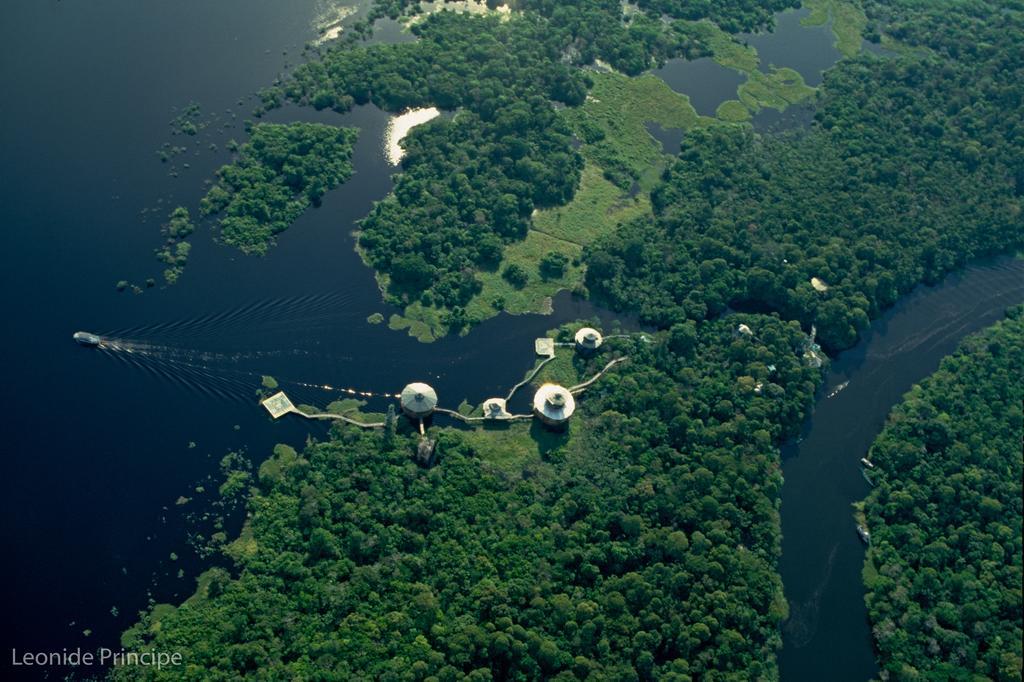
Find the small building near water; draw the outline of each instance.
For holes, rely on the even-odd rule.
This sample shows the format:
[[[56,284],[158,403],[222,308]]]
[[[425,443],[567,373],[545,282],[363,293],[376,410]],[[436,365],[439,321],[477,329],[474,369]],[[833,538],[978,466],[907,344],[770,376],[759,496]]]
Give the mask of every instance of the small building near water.
[[[438,399],[435,390],[425,383],[415,382],[407,385],[400,394],[400,404],[403,411],[408,417],[415,419],[423,419],[432,414],[437,405]]]
[[[602,336],[596,329],[585,327],[578,330],[575,335],[575,339],[576,349],[579,353],[587,355],[596,352],[604,340]]]
[[[533,400],[533,410],[536,417],[547,426],[554,428],[563,428],[568,422],[575,410],[575,400],[569,390],[559,385],[549,383],[541,386],[537,391]]]
[[[506,400],[501,398],[489,398],[483,402],[482,409],[484,419],[506,419],[511,416],[507,411]]]
[[[261,403],[275,420],[289,413],[298,411],[288,397],[283,391],[279,392],[265,399]]]

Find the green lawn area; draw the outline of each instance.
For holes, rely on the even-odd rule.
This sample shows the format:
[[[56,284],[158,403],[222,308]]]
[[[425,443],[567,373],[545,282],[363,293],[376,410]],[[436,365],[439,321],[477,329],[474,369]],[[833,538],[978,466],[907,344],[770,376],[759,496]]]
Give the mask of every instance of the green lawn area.
[[[582,280],[584,268],[576,263],[582,252],[582,247],[578,244],[531,229],[525,239],[506,247],[500,266],[496,270],[479,272],[478,276],[483,284],[482,291],[467,305],[467,313],[471,319],[480,320],[488,318],[503,310],[513,314],[551,312],[550,298],[560,290],[570,288]],[[562,277],[544,279],[540,273],[538,264],[545,255],[552,251],[564,254],[570,261]],[[517,288],[504,279],[501,274],[507,266],[514,263],[520,265],[529,274],[529,280],[523,288]]]
[[[572,202],[566,206],[538,211],[533,218],[534,230],[556,238],[584,246],[614,231],[619,224],[650,211],[649,197],[642,192],[631,199],[619,188],[603,177],[603,171],[594,163],[588,162],[583,169],[580,186]]]
[[[481,460],[511,476],[520,476],[524,468],[528,466],[533,474],[542,473],[544,457],[554,450],[569,447],[573,440],[573,424],[564,432],[553,432],[544,428],[535,418],[529,422],[518,422],[509,424],[489,426],[460,432],[464,441],[471,446]]]

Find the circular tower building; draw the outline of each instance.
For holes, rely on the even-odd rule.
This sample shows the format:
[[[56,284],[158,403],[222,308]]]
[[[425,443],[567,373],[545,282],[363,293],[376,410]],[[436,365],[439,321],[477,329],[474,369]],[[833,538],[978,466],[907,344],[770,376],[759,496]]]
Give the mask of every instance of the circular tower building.
[[[424,419],[433,413],[438,401],[436,392],[432,387],[424,383],[415,382],[407,385],[402,391],[400,397],[400,404],[403,411],[407,416],[413,419]]]
[[[577,352],[583,355],[590,355],[596,352],[604,340],[602,336],[596,329],[585,327],[578,330],[575,335],[575,344]]]
[[[568,389],[556,384],[544,384],[537,391],[533,400],[533,410],[536,417],[547,426],[556,429],[564,428],[575,409],[575,401]]]

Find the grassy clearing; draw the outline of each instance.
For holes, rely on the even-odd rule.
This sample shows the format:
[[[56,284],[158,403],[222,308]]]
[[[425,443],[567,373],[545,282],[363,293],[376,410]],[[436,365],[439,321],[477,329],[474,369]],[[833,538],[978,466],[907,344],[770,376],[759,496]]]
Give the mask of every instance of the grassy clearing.
[[[740,100],[752,113],[766,107],[782,110],[793,104],[803,101],[814,95],[815,89],[806,85],[801,75],[795,70],[788,68],[777,68],[766,74],[756,71],[748,74],[748,80],[739,86],[738,93]]]
[[[571,422],[568,429],[561,433],[552,432],[543,428],[536,419],[531,421],[492,426],[461,432],[463,440],[471,446],[481,460],[511,476],[520,477],[525,467],[529,467],[532,473],[536,476],[538,465],[543,469],[544,458],[552,452],[568,446],[573,438]]]
[[[831,19],[832,23],[831,30],[835,38],[835,45],[844,57],[852,57],[857,55],[861,49],[863,31],[867,24],[867,19],[862,9],[854,3],[843,0],[805,0],[803,6],[810,10],[810,14],[801,21],[802,26],[823,26]]]
[[[662,80],[649,74],[634,78],[613,72],[593,73],[594,86],[585,104],[577,108],[564,110],[564,114],[585,144],[582,151],[585,157],[612,175],[614,182],[625,189],[635,180],[647,179],[652,168],[658,169],[653,176],[654,181],[664,164],[665,156],[659,144],[646,130],[645,124],[649,122],[657,123],[664,128],[688,129],[713,120],[698,115],[686,96],[675,92]]]
[[[584,373],[585,361],[576,354],[571,347],[558,347],[556,351],[555,358],[548,363],[544,367],[530,383],[536,388],[546,383],[555,383],[567,387],[574,386],[584,381]]]
[[[745,73],[749,73],[757,69],[759,62],[758,54],[753,47],[739,43],[729,34],[710,21],[704,20],[688,23],[687,32],[712,52],[714,61],[723,66]]]
[[[632,198],[627,197],[618,187],[603,177],[603,172],[596,164],[588,162],[583,170],[580,186],[572,202],[566,206],[538,211],[533,220],[534,230],[584,247],[597,239],[613,232],[622,223],[650,211],[649,198],[644,194],[639,194]]]
[[[493,316],[502,310],[515,314],[551,312],[551,297],[561,290],[571,288],[583,279],[583,267],[577,263],[583,250],[580,245],[532,229],[524,240],[506,247],[501,264],[496,270],[480,272],[478,276],[483,284],[481,292],[467,305],[466,312],[470,319],[479,321]],[[553,251],[564,254],[570,261],[562,276],[554,278],[543,278],[538,267],[540,260],[548,253]],[[518,289],[500,275],[511,264],[517,264],[527,271],[530,278],[524,287]]]

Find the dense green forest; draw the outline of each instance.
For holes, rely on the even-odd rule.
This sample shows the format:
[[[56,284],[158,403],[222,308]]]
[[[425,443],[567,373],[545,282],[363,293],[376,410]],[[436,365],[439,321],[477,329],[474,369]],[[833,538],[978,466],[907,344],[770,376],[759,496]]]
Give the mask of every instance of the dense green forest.
[[[189,651],[186,679],[232,679],[244,672],[289,679],[648,679],[747,679],[776,677],[773,653],[779,642],[778,622],[787,612],[775,566],[779,549],[778,490],[782,483],[777,445],[804,419],[821,375],[801,358],[806,337],[795,323],[750,314],[703,325],[685,323],[646,341],[638,337],[609,341],[597,358],[568,360],[559,372],[589,377],[613,356],[630,356],[580,400],[581,411],[567,434],[546,433],[536,424],[484,430],[430,429],[439,442],[440,463],[428,471],[414,464],[412,428],[369,434],[344,426],[330,442],[312,444],[301,454],[282,446],[261,466],[245,532],[226,552],[237,561],[238,578],[219,568],[204,576],[197,596],[177,608],[158,607],[124,638],[127,645]],[[121,670],[121,677],[153,676],[155,671]],[[735,333],[739,323],[749,324],[754,336]]]
[[[625,6],[621,0],[511,0],[504,3],[487,2],[489,6],[507,4],[527,16],[542,17],[553,44],[559,44],[570,62],[577,65],[587,65],[599,58],[625,74],[638,75],[655,64],[677,56],[695,58],[708,55],[707,46],[694,39],[689,22],[708,19],[730,34],[772,27],[774,13],[787,8],[799,6],[800,0],[640,0],[633,6]],[[419,0],[389,0],[377,3],[381,13],[394,17],[415,11]]]
[[[662,22],[661,13],[693,19],[696,10],[677,3],[650,3],[649,12],[624,13],[619,0],[588,0],[552,3],[523,0],[512,18],[441,12],[411,27],[418,40],[409,43],[360,45],[350,41],[299,67],[284,83],[263,92],[265,105],[273,107],[286,101],[342,111],[371,102],[390,112],[423,105],[458,110],[456,116],[416,128],[405,141],[409,149],[394,191],[362,221],[359,245],[365,260],[379,272],[391,303],[436,307],[450,312],[448,327],[460,328],[465,321],[464,307],[483,288],[478,273],[497,269],[506,245],[525,239],[534,209],[567,204],[577,191],[583,160],[573,148],[570,128],[551,104],[582,105],[591,80],[578,66],[603,58],[627,74],[637,74],[674,55],[694,57],[711,54],[705,31],[696,31],[690,21]],[[709,16],[729,21],[733,30],[751,29],[769,22],[775,3],[721,2]],[[395,16],[418,3],[395,2],[378,4],[378,11]]]
[[[639,311],[645,320],[665,327],[679,320],[712,318],[729,305],[772,310],[818,328],[823,343],[833,350],[850,346],[871,317],[919,282],[932,282],[975,256],[1021,248],[1020,197],[1024,187],[1020,100],[1022,23],[1019,11],[982,0],[966,5],[900,2],[865,4],[866,17],[855,5],[817,2],[815,11],[842,22],[837,35],[846,54],[857,53],[860,31],[898,51],[897,57],[858,56],[831,68],[819,92],[814,126],[783,135],[757,135],[741,124],[695,125],[688,130],[682,153],[650,194],[654,213],[636,217],[581,255],[588,291],[610,306]],[[411,26],[417,40],[398,44],[364,44],[353,38],[327,50],[263,94],[267,107],[288,101],[341,111],[371,102],[391,112],[428,104],[457,112],[413,130],[395,190],[361,222],[360,253],[378,274],[389,302],[414,308],[433,328],[459,330],[493,312],[474,300],[498,271],[508,248],[528,237],[534,210],[567,205],[576,195],[584,161],[599,159],[604,176],[625,187],[643,175],[629,164],[626,129],[598,130],[586,116],[559,114],[556,104],[580,110],[593,79],[579,67],[603,58],[625,74],[637,74],[671,56],[708,56],[748,74],[741,93],[755,112],[764,87],[797,89],[770,107],[805,97],[810,90],[757,71],[755,54],[728,34],[771,25],[772,13],[796,3],[735,1],[692,3],[652,0],[625,7],[613,0],[520,0],[508,16],[437,13]],[[370,17],[416,12],[418,2],[379,2]],[[583,142],[583,156],[575,150],[573,136]]]
[[[1024,471],[1022,456],[1024,388],[1020,380],[1024,359],[1024,307],[1016,307],[1004,321],[965,340],[956,353],[944,359],[938,371],[906,395],[871,448],[872,476],[878,483],[864,506],[872,540],[864,571],[869,613],[882,669],[898,679],[971,679],[1020,680],[1022,667],[1022,478]]]
[[[357,130],[311,123],[270,124],[262,123],[252,127],[250,140],[239,148],[236,160],[217,171],[217,182],[202,200],[200,206],[202,215],[223,214],[219,219],[221,241],[248,253],[264,254],[276,235],[284,230],[311,205],[317,205],[325,192],[348,179],[353,171],[350,161]]]
[[[828,72],[817,104],[816,123],[810,130],[765,137],[740,127],[698,128],[687,133],[680,156],[652,194],[654,217],[636,219],[585,254],[590,292],[621,309],[639,309],[645,319],[662,325],[717,315],[728,305],[755,305],[816,326],[824,343],[833,348],[850,347],[871,317],[919,282],[936,282],[943,274],[983,254],[1020,248],[1024,243],[1020,207],[1024,184],[1024,140],[1021,136],[1024,26],[1019,12],[1002,13],[991,3],[989,14],[977,14],[968,8],[896,3],[867,9],[891,23],[894,36],[922,50],[895,60],[865,56],[841,62]],[[984,38],[986,49],[965,48]]]

